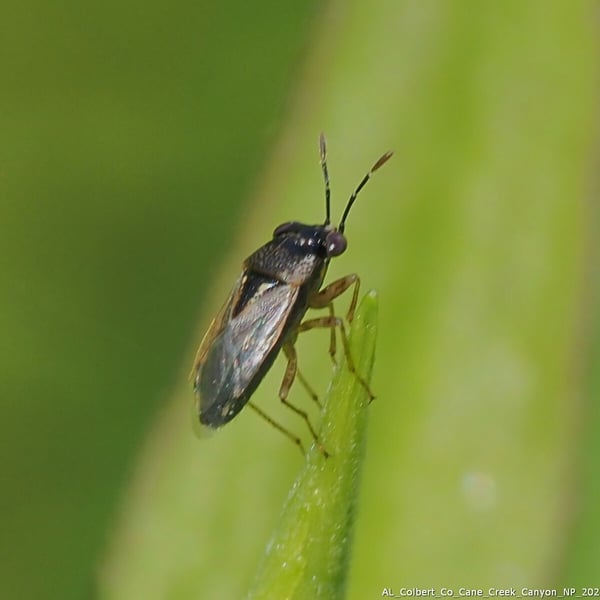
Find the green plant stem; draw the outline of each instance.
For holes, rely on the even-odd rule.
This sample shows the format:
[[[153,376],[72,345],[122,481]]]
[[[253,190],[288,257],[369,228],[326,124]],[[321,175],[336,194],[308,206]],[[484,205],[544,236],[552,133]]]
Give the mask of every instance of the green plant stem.
[[[310,448],[305,465],[292,487],[278,525],[268,546],[249,598],[255,600],[266,598],[289,598],[333,599],[344,597],[359,490],[360,472],[364,454],[368,408],[368,394],[358,378],[348,370],[345,359],[336,371],[325,401],[320,440],[331,456],[327,459],[315,444]],[[365,295],[353,320],[349,337],[351,354],[358,373],[368,382],[372,371],[376,339],[377,295],[372,291]]]

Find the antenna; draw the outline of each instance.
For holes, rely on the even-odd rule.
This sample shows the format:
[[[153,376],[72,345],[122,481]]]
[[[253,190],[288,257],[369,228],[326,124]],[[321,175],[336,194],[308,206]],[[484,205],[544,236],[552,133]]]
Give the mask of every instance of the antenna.
[[[342,234],[345,228],[345,223],[351,208],[355,201],[359,193],[369,180],[374,172],[380,168],[383,164],[389,160],[393,154],[393,151],[388,151],[379,158],[364,177],[350,197],[343,214],[338,230]],[[322,136],[322,144],[324,143],[324,139]],[[328,216],[329,214],[329,203],[328,205]],[[327,202],[329,202],[328,195],[327,196]],[[321,148],[324,148],[323,144]]]
[[[324,179],[325,185],[326,214],[325,226],[330,223],[330,185],[328,172],[326,160],[326,141],[325,137],[322,132],[320,135],[320,156]]]

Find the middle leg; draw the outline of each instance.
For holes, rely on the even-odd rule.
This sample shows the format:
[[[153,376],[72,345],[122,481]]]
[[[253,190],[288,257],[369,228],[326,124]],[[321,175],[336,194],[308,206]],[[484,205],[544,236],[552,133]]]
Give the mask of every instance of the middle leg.
[[[349,343],[343,320],[340,317],[330,316],[311,319],[305,321],[298,326],[298,333],[312,329],[319,328],[339,328],[345,355],[349,370],[357,379],[361,385],[369,395],[369,402],[373,401],[375,397],[366,381],[360,375],[357,371],[351,353]]]
[[[317,395],[304,378],[298,371],[297,366],[297,356],[293,343],[287,342],[283,347],[284,352],[288,360],[288,362],[279,393],[279,397],[282,403],[304,419],[312,436],[320,451],[326,457],[330,456],[320,442],[317,434],[310,421],[308,414],[293,404],[287,399],[292,383],[297,375],[311,397],[317,404],[320,408],[320,404]]]

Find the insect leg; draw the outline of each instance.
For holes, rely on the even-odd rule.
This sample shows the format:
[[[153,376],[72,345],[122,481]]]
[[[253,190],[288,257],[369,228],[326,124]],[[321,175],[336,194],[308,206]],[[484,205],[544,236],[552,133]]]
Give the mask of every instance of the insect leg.
[[[360,278],[355,274],[350,274],[333,282],[309,299],[309,306],[312,308],[323,308],[327,306],[329,309],[330,317],[333,323],[335,316],[333,304],[333,300],[345,292],[350,286],[354,285],[352,299],[347,314],[347,319],[350,323],[353,318],[360,288]],[[336,357],[336,326],[331,326],[330,349],[330,355],[334,364],[337,364]]]
[[[277,429],[292,441],[298,446],[303,456],[306,456],[305,450],[303,445],[299,437],[295,436],[288,430],[274,420],[263,411],[256,405],[252,402],[248,402],[248,406],[250,406],[254,411],[271,425]]]
[[[334,365],[337,365],[336,356],[337,347],[336,338],[336,329],[333,325],[330,329],[330,344],[329,353]],[[329,310],[331,320],[335,319],[335,315],[333,303],[332,301],[329,305]]]
[[[325,317],[310,319],[300,324],[297,330],[298,333],[312,329],[319,328],[326,328],[339,327],[344,349],[344,353],[347,361],[349,371],[354,375],[368,394],[371,402],[376,398],[370,389],[367,383],[357,372],[351,354],[348,339],[343,321],[340,317],[329,317]]]
[[[353,296],[347,314],[347,319],[350,323],[353,319],[358,297],[360,286],[360,279],[357,274],[350,274],[331,283],[310,298],[309,299],[309,307],[314,308],[324,308],[330,304],[336,298],[345,292],[350,286],[354,285]]]
[[[293,361],[295,365],[295,375],[299,380],[313,401],[322,409],[322,406],[318,397],[318,396],[312,387],[301,373],[297,366],[297,354],[294,345],[288,342],[283,347],[284,352],[288,360],[288,369],[290,361]],[[292,382],[291,381],[287,391],[289,391]]]
[[[311,434],[320,451],[326,457],[330,456],[321,444],[306,412],[300,409],[286,399],[297,372],[297,357],[294,346],[289,342],[284,345],[284,351],[288,359],[288,363],[280,389],[279,393],[279,397],[282,403],[304,419]]]

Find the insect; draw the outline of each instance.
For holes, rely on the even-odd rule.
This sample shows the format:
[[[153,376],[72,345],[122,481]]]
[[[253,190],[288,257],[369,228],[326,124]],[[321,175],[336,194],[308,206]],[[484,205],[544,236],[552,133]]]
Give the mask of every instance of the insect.
[[[363,178],[350,197],[337,228],[330,223],[330,186],[327,166],[325,136],[320,134],[320,156],[325,186],[326,217],[324,224],[310,225],[292,221],[275,227],[272,239],[253,253],[244,261],[242,271],[227,300],[208,328],[197,352],[191,375],[200,423],[211,428],[219,428],[233,419],[247,404],[266,420],[295,442],[304,454],[301,440],[271,418],[250,400],[252,395],[282,350],[288,361],[279,393],[280,401],[303,418],[320,449],[326,455],[311,424],[307,413],[288,401],[288,393],[296,375],[317,404],[317,396],[297,369],[297,356],[294,344],[299,333],[316,328],[330,328],[330,354],[335,363],[336,345],[336,329],[339,329],[349,369],[354,372],[373,399],[368,385],[356,374],[350,353],[343,320],[334,314],[333,300],[354,285],[353,293],[347,314],[347,321],[352,322],[361,281],[356,274],[350,274],[333,282],[321,289],[330,260],[346,251],[347,241],[344,235],[346,219],[359,193],[374,172],[392,156],[391,151],[382,155]],[[328,316],[302,320],[309,308],[330,310]]]

